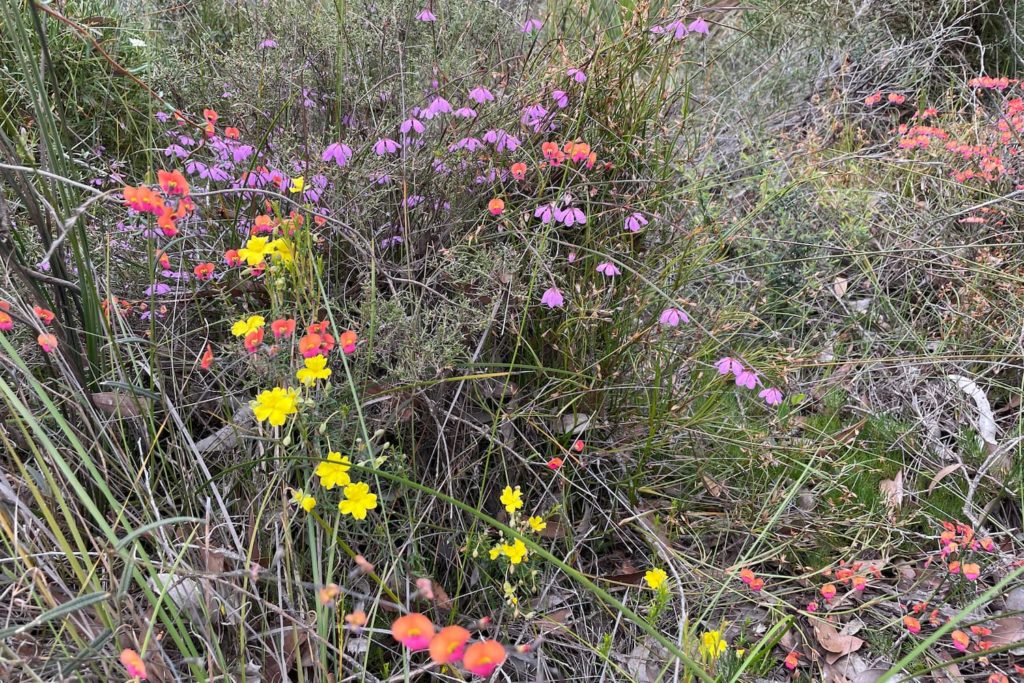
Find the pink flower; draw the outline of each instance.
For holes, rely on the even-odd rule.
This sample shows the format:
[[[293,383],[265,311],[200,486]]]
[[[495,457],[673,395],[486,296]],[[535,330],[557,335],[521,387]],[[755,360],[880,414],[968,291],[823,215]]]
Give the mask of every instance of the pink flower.
[[[771,387],[769,388],[765,388],[757,395],[764,400],[767,405],[774,406],[781,404],[783,397],[782,392],[777,388]]]
[[[567,76],[572,79],[577,83],[582,83],[586,82],[587,78],[586,74],[582,71],[576,68],[570,68],[567,72]]]
[[[597,272],[601,273],[607,277],[611,278],[621,274],[621,270],[616,265],[611,262],[601,262],[596,268]]]
[[[646,218],[642,213],[636,212],[626,217],[624,226],[626,231],[637,233],[642,227],[647,225],[649,221]]]
[[[522,33],[528,34],[536,31],[540,31],[543,27],[543,23],[538,19],[528,19],[524,23],[520,29]]]
[[[660,315],[659,321],[662,325],[670,327],[676,327],[681,323],[688,323],[689,319],[685,312],[677,308],[666,308]]]
[[[549,224],[555,212],[550,204],[545,204],[537,207],[534,213],[534,217],[540,219],[543,224]]]
[[[402,146],[399,143],[389,138],[380,138],[375,144],[373,149],[377,156],[383,156],[387,154],[395,153]]]
[[[560,109],[565,109],[568,105],[568,96],[566,92],[561,90],[556,90],[552,92],[552,97],[556,105]]]
[[[750,389],[754,389],[758,382],[756,373],[750,370],[745,369],[736,375],[735,382],[737,386],[741,386]]]
[[[674,40],[679,41],[686,37],[689,30],[688,29],[686,24],[680,20],[677,20],[665,25],[656,25],[650,29],[651,33],[658,34],[663,34],[672,33]]]
[[[469,98],[476,102],[479,106],[488,101],[492,101],[495,99],[492,93],[486,88],[482,86],[477,86],[469,92]]]
[[[570,264],[575,262],[577,258],[577,254],[574,252],[570,252],[567,256],[567,260]]]
[[[544,292],[541,299],[541,303],[551,308],[561,308],[564,304],[564,298],[561,292],[555,287],[551,287]]]
[[[417,119],[412,116],[401,123],[400,128],[400,132],[405,135],[412,131],[419,135],[422,135],[425,129],[424,125]]]
[[[456,117],[470,119],[477,117],[477,112],[473,109],[469,107],[463,107],[454,111],[453,114]]]
[[[417,15],[416,19],[422,22],[435,22],[437,18],[429,9],[430,8],[425,8]]]
[[[443,114],[450,114],[453,110],[449,102],[442,97],[438,96],[433,99],[422,113],[424,117],[429,120],[438,115]]]
[[[715,363],[715,367],[720,375],[734,374],[738,375],[744,371],[744,366],[740,361],[727,357],[723,357]]]
[[[709,35],[709,24],[702,18],[697,18],[687,26],[689,32],[707,35]]]
[[[349,146],[339,141],[328,146],[322,153],[322,160],[326,162],[333,161],[340,167],[344,167],[352,157],[353,152]]]
[[[577,224],[581,225],[586,224],[587,220],[585,215],[581,209],[574,207],[563,209],[555,208],[553,213],[555,220],[561,222],[567,227],[571,227]]]

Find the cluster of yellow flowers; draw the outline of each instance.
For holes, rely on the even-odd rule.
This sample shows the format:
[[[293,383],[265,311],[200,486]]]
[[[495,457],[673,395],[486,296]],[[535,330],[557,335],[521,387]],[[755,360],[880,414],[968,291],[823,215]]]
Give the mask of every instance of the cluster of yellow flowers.
[[[522,528],[525,532],[527,528],[538,534],[547,528],[547,522],[540,516],[531,516],[521,521],[519,513],[524,504],[520,487],[506,486],[500,497],[500,501],[510,516],[510,524]],[[501,557],[506,557],[512,565],[519,565],[528,558],[528,549],[524,542],[518,538],[511,543],[507,543],[503,540],[489,550],[489,556],[491,560],[496,560]]]
[[[238,257],[250,267],[255,268],[268,261],[278,261],[286,265],[291,264],[294,259],[294,251],[290,241],[283,237],[272,239],[255,236],[248,239],[245,246],[237,251]]]
[[[377,507],[377,496],[370,491],[369,485],[363,482],[352,482],[349,473],[351,463],[348,457],[344,457],[338,452],[328,452],[327,459],[319,463],[314,474],[319,477],[320,485],[326,490],[341,487],[344,497],[338,504],[339,513],[349,515],[358,521],[367,518],[367,512]],[[297,488],[293,493],[293,501],[308,513],[316,506],[316,499]]]

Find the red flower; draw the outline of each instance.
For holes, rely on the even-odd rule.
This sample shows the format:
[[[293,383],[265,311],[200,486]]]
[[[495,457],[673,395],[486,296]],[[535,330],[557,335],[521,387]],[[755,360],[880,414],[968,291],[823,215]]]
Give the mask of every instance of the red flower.
[[[296,322],[294,319],[279,319],[271,322],[271,329],[276,339],[280,339],[283,337],[289,337],[295,332]]]
[[[200,280],[210,280],[214,274],[215,264],[207,262],[196,265],[193,270],[195,277]]]
[[[207,344],[204,352],[201,358],[200,367],[204,370],[208,370],[211,368],[214,358],[211,345]]]
[[[36,305],[33,309],[37,317],[46,325],[50,325],[55,318],[55,314],[49,310]]]

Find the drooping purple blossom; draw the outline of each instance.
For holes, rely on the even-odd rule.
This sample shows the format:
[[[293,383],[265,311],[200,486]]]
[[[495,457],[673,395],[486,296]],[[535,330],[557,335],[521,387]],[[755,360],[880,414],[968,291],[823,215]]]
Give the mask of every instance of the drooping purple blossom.
[[[422,112],[423,117],[428,120],[432,119],[436,116],[443,114],[451,114],[453,110],[450,103],[443,97],[438,96],[434,98]]]
[[[171,291],[171,287],[165,283],[155,283],[157,284],[151,285],[144,290],[144,296],[149,297],[154,296],[162,296],[167,294]]]
[[[564,209],[554,208],[554,219],[567,227],[571,227],[578,224],[581,225],[586,224],[587,220],[583,211],[577,207],[568,207]]]
[[[403,135],[407,135],[411,131],[421,136],[425,130],[424,124],[414,117],[410,117],[402,122],[400,126],[400,131]]]
[[[698,34],[709,35],[709,24],[702,18],[697,18],[687,26],[689,32]],[[780,401],[781,399],[781,391],[780,393]]]
[[[526,20],[520,29],[522,33],[528,34],[536,31],[540,31],[543,27],[543,23],[539,19],[531,18]]]
[[[643,226],[647,225],[649,221],[641,212],[636,212],[626,217],[624,227],[628,232],[637,232],[641,230]]]
[[[477,117],[477,112],[473,109],[469,107],[463,107],[454,111],[453,113],[454,117],[470,119]]]
[[[520,142],[516,137],[501,129],[493,129],[485,132],[483,136],[483,141],[494,146],[497,152],[514,151],[519,147]]]
[[[564,304],[564,297],[557,287],[551,287],[544,292],[541,298],[541,303],[551,308],[561,308]]]
[[[264,39],[259,45],[260,48],[266,49],[270,49],[277,48],[278,44],[276,40],[272,39]]]
[[[577,83],[585,83],[587,79],[587,75],[581,70],[574,67],[568,69],[567,76]]]
[[[452,144],[448,148],[448,152],[454,152],[460,150],[465,150],[471,152],[475,151],[481,148],[483,144],[478,138],[472,137],[466,137]]]
[[[780,389],[773,387],[768,387],[759,392],[758,396],[764,400],[767,405],[772,406],[776,406],[782,404],[783,396]]]
[[[552,92],[552,98],[556,105],[559,109],[563,109],[567,107],[569,102],[568,95],[565,91],[560,90],[556,90]]]
[[[676,327],[681,323],[688,323],[689,319],[686,313],[680,309],[672,307],[663,310],[659,318],[660,325],[661,324],[668,327]]]
[[[554,214],[554,209],[551,204],[546,204],[536,207],[533,217],[541,219],[542,224],[546,224],[550,223]]]
[[[724,357],[715,362],[715,367],[720,375],[726,375],[731,374],[738,375],[744,371],[744,366],[740,361],[729,357]]]
[[[471,99],[479,105],[481,105],[488,101],[492,101],[495,99],[493,94],[486,88],[482,86],[478,86],[469,91],[469,98]]]
[[[596,267],[596,271],[604,275],[609,278],[611,278],[621,274],[621,270],[612,262],[602,262]]]
[[[322,160],[326,162],[333,161],[340,167],[344,167],[352,157],[353,153],[351,148],[346,144],[339,142],[335,142],[328,146],[322,153]]]
[[[419,21],[429,23],[437,21],[437,17],[431,12],[429,8],[425,8],[415,17]]]
[[[749,369],[744,369],[735,375],[735,384],[738,386],[744,387],[748,389],[754,389],[759,381],[755,372]]]
[[[373,148],[376,155],[379,156],[383,156],[387,154],[392,154],[398,151],[402,145],[394,140],[389,138],[381,138],[375,143]]]
[[[173,156],[180,159],[189,156],[189,152],[179,145],[177,144],[170,144],[164,151],[165,156],[169,157]]]

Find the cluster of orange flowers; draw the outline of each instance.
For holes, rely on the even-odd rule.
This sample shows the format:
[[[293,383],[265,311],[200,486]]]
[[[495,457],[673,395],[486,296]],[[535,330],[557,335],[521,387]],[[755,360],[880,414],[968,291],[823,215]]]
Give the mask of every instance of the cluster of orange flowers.
[[[459,663],[470,673],[483,677],[488,676],[504,662],[507,657],[505,647],[494,640],[481,640],[468,645],[471,634],[467,629],[456,625],[448,626],[436,631],[434,625],[427,616],[417,613],[412,613],[394,620],[390,631],[394,638],[411,652],[428,650],[431,660],[440,665],[449,665]]]
[[[13,330],[13,318],[10,311],[10,304],[6,301],[0,300],[0,331],[7,332]],[[54,334],[47,332],[43,329],[37,337],[37,343],[44,352],[49,353],[55,350],[58,346],[58,342],[57,338]],[[45,326],[51,325],[56,317],[54,313],[48,309],[35,305],[33,311],[37,319]]]
[[[190,188],[184,176],[178,171],[170,171],[158,170],[158,180],[162,195],[148,186],[124,186],[123,193],[125,205],[140,213],[154,215],[157,219],[157,225],[166,237],[174,237],[178,232],[176,222],[194,210],[195,206],[190,197]]]
[[[592,151],[590,145],[584,142],[578,141],[566,142],[561,149],[556,142],[543,142],[541,148],[544,159],[553,166],[559,166],[568,159],[574,163],[585,162],[585,168],[592,169],[597,160],[596,153]]]

